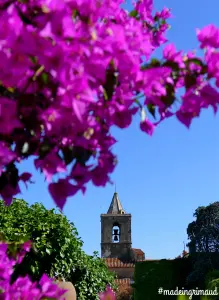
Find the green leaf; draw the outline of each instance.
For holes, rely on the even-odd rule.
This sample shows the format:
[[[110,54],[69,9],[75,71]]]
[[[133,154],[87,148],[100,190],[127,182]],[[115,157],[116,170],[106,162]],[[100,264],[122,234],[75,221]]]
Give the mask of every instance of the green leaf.
[[[187,74],[184,78],[185,85],[186,89],[188,89],[196,84],[197,80],[197,77],[195,75],[191,74]]]
[[[64,158],[64,160],[66,164],[67,165],[71,163],[75,158],[75,156],[74,152],[73,147],[66,147],[62,149],[62,153]]]
[[[104,85],[103,86],[106,100],[111,100],[111,99],[113,95],[114,91],[117,81],[117,79],[115,75],[115,70],[111,67],[110,67],[107,72],[106,76],[106,80]]]
[[[161,62],[157,59],[156,58],[152,58],[150,62],[142,65],[141,68],[141,70],[146,70],[152,68],[161,66]]]
[[[35,64],[37,63],[38,59],[37,57],[30,57],[31,62]]]
[[[168,67],[170,67],[173,71],[178,72],[179,71],[179,67],[178,63],[171,61],[165,61],[167,62],[163,63],[163,66]]]
[[[151,115],[155,118],[155,114],[156,110],[155,112],[156,107],[152,104],[148,104],[147,107],[147,108]]]
[[[45,252],[46,250],[46,253],[50,255],[52,251],[52,249],[46,248]]]
[[[152,58],[149,64],[150,64],[151,67],[156,67],[161,66],[161,62],[157,59],[156,58]]]
[[[166,20],[162,19],[164,20],[161,20],[160,24],[163,25],[165,25],[167,23]]]
[[[185,62],[188,64],[193,63],[197,65],[202,66],[203,64],[202,60],[201,60],[197,58],[192,58],[190,59],[189,59]]]
[[[72,14],[72,18],[75,19],[79,14],[77,10],[75,9],[74,9]]]
[[[41,74],[42,79],[45,84],[48,84],[48,74],[44,72]]]
[[[39,155],[42,160],[53,148],[53,145],[50,140],[49,140],[45,138],[43,142],[41,143],[39,151]]]
[[[33,274],[35,274],[36,271],[35,266],[31,265],[30,267]]]
[[[136,18],[138,15],[138,11],[136,10],[132,10],[129,14],[130,17],[132,17]]]
[[[85,149],[81,147],[74,147],[73,149],[74,157],[76,158],[77,162],[81,164],[81,165],[85,165],[85,164],[90,158],[92,154],[93,153],[89,150]]]
[[[175,100],[175,92],[174,87],[170,84],[166,84],[166,95],[162,97],[161,98],[162,101],[166,106],[167,107],[171,106],[174,102]]]

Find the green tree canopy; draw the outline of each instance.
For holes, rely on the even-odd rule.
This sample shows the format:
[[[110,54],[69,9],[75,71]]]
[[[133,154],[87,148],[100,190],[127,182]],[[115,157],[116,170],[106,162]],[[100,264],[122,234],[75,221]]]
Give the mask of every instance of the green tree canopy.
[[[215,202],[205,207],[198,207],[195,212],[193,216],[197,219],[188,225],[187,231],[188,237],[190,241],[189,241],[188,245],[190,249],[190,252],[219,252],[219,202]]]
[[[62,278],[73,283],[77,291],[78,299],[83,300],[85,299],[94,300],[98,299],[98,292],[105,290],[106,284],[113,285],[114,279],[114,275],[108,271],[108,269],[102,259],[99,258],[95,252],[93,256],[86,255],[82,248],[83,243],[79,236],[77,231],[73,223],[69,222],[64,214],[54,209],[48,210],[41,204],[37,203],[30,206],[23,200],[15,199],[10,206],[5,206],[2,200],[0,203],[0,233],[5,240],[11,242],[30,239],[33,243],[33,248],[26,256],[21,265],[17,266],[15,277],[22,275],[29,274],[34,280],[38,280],[43,273],[47,273],[50,277]]]
[[[207,276],[211,271],[215,270],[219,270],[219,202],[214,202],[207,206],[198,207],[194,214],[195,220],[188,225],[187,231],[189,242],[188,244],[190,251],[191,256],[193,260],[193,270],[189,275],[187,279],[189,283],[193,284],[200,287],[206,287],[205,284]]]

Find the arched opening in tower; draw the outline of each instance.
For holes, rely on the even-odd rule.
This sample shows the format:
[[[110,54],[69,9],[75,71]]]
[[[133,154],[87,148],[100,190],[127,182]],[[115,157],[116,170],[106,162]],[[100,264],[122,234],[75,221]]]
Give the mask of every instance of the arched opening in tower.
[[[118,223],[115,223],[112,228],[112,242],[115,243],[119,243],[120,241],[120,227]]]

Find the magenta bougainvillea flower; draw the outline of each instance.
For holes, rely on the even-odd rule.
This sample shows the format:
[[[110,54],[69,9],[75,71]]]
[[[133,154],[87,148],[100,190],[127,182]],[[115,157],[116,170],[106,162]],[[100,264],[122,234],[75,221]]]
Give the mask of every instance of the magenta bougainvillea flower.
[[[111,286],[107,286],[106,291],[105,291],[101,293],[100,292],[99,299],[102,300],[116,300],[116,296],[114,291],[109,287]]]
[[[5,243],[0,243],[0,299],[5,300],[13,299],[16,300],[18,299],[23,300],[23,299],[28,300],[53,299],[63,299],[62,295],[63,296],[66,291],[61,289],[56,285],[52,279],[48,278],[48,276],[44,274],[38,283],[36,282],[32,282],[28,276],[23,277],[19,277],[16,281],[11,284],[11,277],[14,271],[13,269],[15,265],[21,263],[26,253],[30,251],[31,246],[31,242],[28,241],[21,245],[16,257],[12,256],[8,253],[8,245]]]
[[[171,16],[170,10],[164,7],[162,11],[154,12],[153,0],[133,0],[133,11],[125,11],[123,0],[68,0],[62,1],[35,0],[27,1],[5,0],[0,3],[0,195],[8,205],[14,196],[20,192],[20,181],[27,185],[31,182],[31,175],[27,172],[19,174],[18,165],[32,156],[35,168],[43,173],[48,183],[49,192],[57,205],[62,209],[68,198],[80,191],[84,193],[90,181],[97,186],[105,186],[110,181],[110,175],[114,170],[118,159],[112,150],[116,141],[112,133],[112,127],[127,128],[144,109],[145,115],[143,120],[139,119],[139,128],[147,134],[152,135],[155,129],[167,118],[174,116],[188,128],[191,124],[193,119],[199,116],[202,109],[210,107],[217,113],[218,105],[219,70],[218,66],[219,54],[219,29],[213,25],[209,25],[197,31],[197,37],[200,43],[200,47],[205,49],[204,59],[191,52],[185,53],[166,40],[166,32],[169,28],[168,20]],[[154,51],[164,44],[163,57],[159,60],[152,58]],[[56,175],[62,173],[61,179]]]

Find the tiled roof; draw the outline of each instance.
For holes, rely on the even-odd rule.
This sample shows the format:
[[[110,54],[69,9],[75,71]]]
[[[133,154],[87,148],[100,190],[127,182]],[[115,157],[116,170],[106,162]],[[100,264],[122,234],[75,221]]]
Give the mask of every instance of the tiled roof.
[[[134,264],[132,263],[124,263],[117,258],[106,258],[105,261],[108,267],[117,268],[133,268],[134,266]]]
[[[125,278],[123,279],[116,279],[115,282],[117,285],[131,285],[131,282],[129,278]]]
[[[185,258],[189,256],[189,252],[188,252],[185,250],[183,250],[182,254],[176,257],[176,259],[183,258]]]
[[[144,255],[145,253],[140,249],[132,248],[133,252],[137,255]]]
[[[149,258],[145,258],[145,261],[155,261],[166,260],[170,260],[165,258],[159,259]]]
[[[183,250],[182,255],[182,257],[184,257],[188,255],[189,253],[185,250]]]

